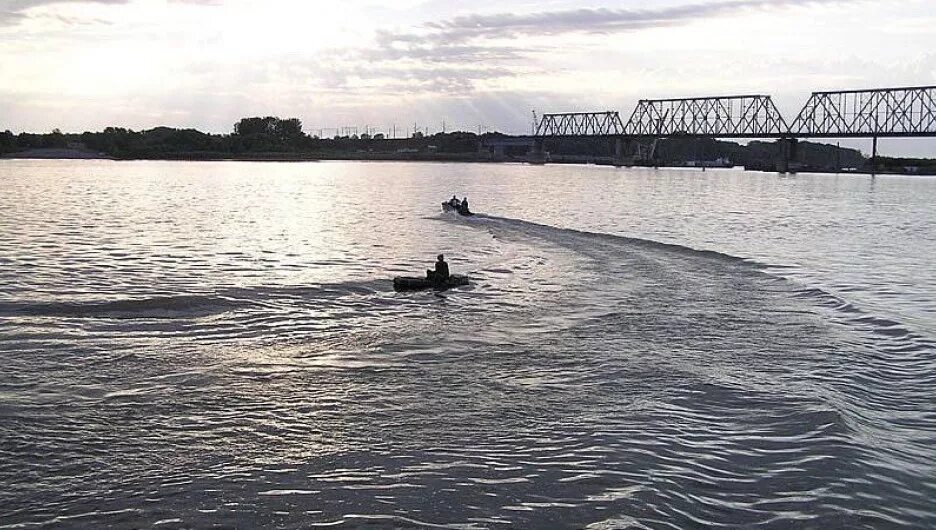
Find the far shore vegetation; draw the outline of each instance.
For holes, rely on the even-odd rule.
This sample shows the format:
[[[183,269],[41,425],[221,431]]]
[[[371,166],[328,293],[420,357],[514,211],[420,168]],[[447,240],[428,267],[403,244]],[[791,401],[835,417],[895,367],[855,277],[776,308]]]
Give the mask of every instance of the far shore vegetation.
[[[527,155],[527,148],[519,145],[496,151],[485,148],[485,141],[507,136],[499,133],[448,132],[429,135],[419,132],[400,138],[388,138],[383,134],[358,134],[325,138],[306,134],[299,119],[282,119],[275,117],[252,117],[239,120],[229,134],[204,133],[197,130],[162,127],[139,131],[109,126],[101,132],[66,133],[56,130],[46,134],[0,132],[0,156],[31,158],[107,158],[119,160],[244,160],[296,161],[329,159],[350,160],[523,161]],[[777,142],[752,141],[744,145],[727,141],[671,138],[659,141],[653,165],[730,164],[771,171],[780,152]],[[802,142],[797,150],[801,169],[868,171],[871,162],[860,151],[820,143]],[[607,162],[614,153],[613,142],[593,139],[548,140],[546,146],[553,163]],[[877,162],[878,170],[901,173],[936,174],[936,160],[880,157]]]

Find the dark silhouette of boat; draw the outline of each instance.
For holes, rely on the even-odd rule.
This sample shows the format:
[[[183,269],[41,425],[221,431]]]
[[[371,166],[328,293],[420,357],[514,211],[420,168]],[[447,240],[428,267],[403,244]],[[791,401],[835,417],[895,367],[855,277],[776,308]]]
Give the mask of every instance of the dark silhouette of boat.
[[[469,285],[469,277],[461,275],[451,275],[446,280],[442,281],[431,280],[426,277],[398,277],[394,279],[394,290],[400,292],[422,291],[431,289],[441,291],[456,287],[460,287]]]
[[[465,206],[460,202],[453,204],[452,201],[447,201],[442,203],[442,212],[457,213],[463,216],[469,217],[474,215],[467,206]]]

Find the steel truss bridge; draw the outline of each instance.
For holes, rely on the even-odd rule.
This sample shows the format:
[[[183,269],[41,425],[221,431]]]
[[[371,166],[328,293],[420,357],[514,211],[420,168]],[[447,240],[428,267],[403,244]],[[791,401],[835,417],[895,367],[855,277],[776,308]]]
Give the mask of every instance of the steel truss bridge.
[[[675,99],[641,100],[628,121],[623,123],[619,113],[614,111],[581,113],[545,114],[538,124],[532,137],[541,138],[596,136],[603,137],[659,138],[664,137],[725,138],[748,139],[767,138],[839,138],[908,137],[936,137],[936,86],[852,91],[814,92],[793,123],[785,120],[770,96],[760,95],[708,97]]]
[[[530,140],[535,150],[541,151],[543,140],[554,138],[602,137],[623,140],[651,140],[667,138],[781,139],[789,142],[784,157],[794,156],[797,139],[814,138],[874,138],[874,158],[877,154],[877,139],[888,137],[936,137],[936,86],[915,87],[821,92],[813,93],[797,117],[790,123],[783,117],[770,96],[753,95],[641,100],[628,120],[624,123],[619,113],[614,111],[579,113],[547,114],[543,116]]]

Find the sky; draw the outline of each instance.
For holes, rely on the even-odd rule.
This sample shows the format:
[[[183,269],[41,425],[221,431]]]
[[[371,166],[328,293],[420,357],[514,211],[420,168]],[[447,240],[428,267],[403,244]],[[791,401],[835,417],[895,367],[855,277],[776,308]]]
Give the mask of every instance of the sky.
[[[768,94],[791,122],[812,91],[902,86],[936,85],[936,3],[932,0],[539,0],[474,0],[466,3],[447,0],[341,0],[0,0],[0,129],[35,132],[99,130],[111,125],[143,130],[160,125],[228,133],[242,116],[300,117],[307,133],[332,135],[339,126],[403,134],[414,129],[491,130],[528,134],[534,113],[617,110],[628,117],[639,99],[740,94]],[[883,152],[936,157],[936,141],[884,140]]]

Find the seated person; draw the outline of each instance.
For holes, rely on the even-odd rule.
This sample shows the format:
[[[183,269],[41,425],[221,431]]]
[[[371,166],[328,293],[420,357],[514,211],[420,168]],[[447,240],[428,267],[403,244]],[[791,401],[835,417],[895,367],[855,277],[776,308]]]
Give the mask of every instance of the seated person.
[[[448,265],[444,259],[444,254],[439,254],[435,266],[435,270],[431,270],[427,271],[427,277],[431,282],[440,283],[447,281],[450,277],[450,273]]]

